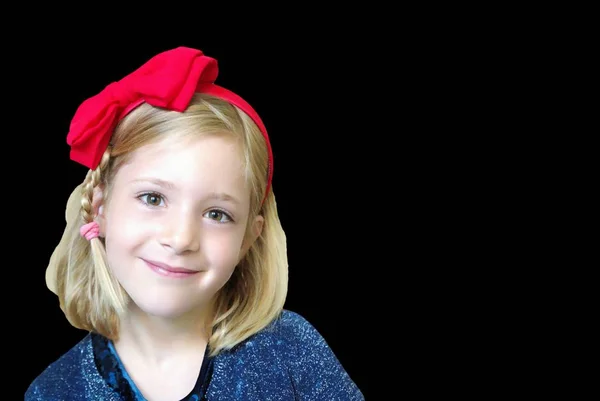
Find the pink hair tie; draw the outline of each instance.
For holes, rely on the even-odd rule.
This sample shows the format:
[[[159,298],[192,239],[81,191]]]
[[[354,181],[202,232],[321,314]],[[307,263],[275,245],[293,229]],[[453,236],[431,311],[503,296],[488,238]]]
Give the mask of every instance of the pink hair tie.
[[[99,234],[99,227],[97,222],[94,221],[84,225],[80,228],[80,234],[89,241],[90,240],[94,238],[97,238]]]

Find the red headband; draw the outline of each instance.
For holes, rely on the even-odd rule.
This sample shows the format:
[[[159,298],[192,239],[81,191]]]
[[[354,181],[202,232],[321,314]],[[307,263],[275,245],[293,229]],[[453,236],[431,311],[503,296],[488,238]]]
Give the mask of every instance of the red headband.
[[[184,47],[178,47],[155,56],[135,71],[117,82],[113,82],[98,94],[86,100],[79,106],[71,123],[70,130],[67,136],[67,142],[71,147],[70,158],[93,170],[97,167],[109,143],[112,133],[118,122],[139,105],[145,102],[156,107],[182,112],[186,109],[194,93],[202,93],[209,94],[227,101],[241,109],[254,121],[261,131],[266,142],[268,153],[268,176],[265,199],[270,189],[273,172],[273,156],[269,138],[264,124],[254,109],[238,95],[213,83],[218,75],[218,65],[215,59],[205,56],[202,51]]]

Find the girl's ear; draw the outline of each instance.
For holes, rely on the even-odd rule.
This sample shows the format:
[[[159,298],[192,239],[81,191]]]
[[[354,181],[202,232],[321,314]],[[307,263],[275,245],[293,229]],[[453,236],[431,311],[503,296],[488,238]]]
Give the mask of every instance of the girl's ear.
[[[239,262],[243,259],[250,248],[262,232],[263,227],[264,223],[264,217],[260,215],[257,215],[251,225],[250,229],[242,245],[239,256]]]
[[[100,231],[99,236],[104,238],[105,228],[104,201],[103,188],[99,184],[94,190],[93,194],[92,207],[95,218],[93,219],[98,223]]]

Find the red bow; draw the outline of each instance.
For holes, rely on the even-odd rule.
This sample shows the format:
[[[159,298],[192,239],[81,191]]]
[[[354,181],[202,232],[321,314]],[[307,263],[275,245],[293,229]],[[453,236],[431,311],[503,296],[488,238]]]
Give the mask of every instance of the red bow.
[[[83,102],[77,110],[71,124],[66,142],[71,146],[71,159],[93,169],[97,167],[108,144],[113,131],[119,120],[132,109],[144,101],[154,106],[182,112],[186,109],[199,84],[211,84],[216,80],[218,73],[217,61],[204,55],[202,51],[184,47],[180,47],[156,55],[134,72],[120,80],[109,85],[101,92]]]

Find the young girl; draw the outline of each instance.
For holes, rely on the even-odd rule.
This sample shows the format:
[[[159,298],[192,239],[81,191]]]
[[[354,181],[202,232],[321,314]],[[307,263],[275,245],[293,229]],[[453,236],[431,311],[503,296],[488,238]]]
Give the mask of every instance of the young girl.
[[[181,47],[159,54],[122,80],[108,85],[101,93],[85,101],[76,112],[67,137],[72,159],[90,169],[83,183],[72,193],[67,206],[67,228],[51,259],[46,275],[48,287],[59,296],[60,306],[71,324],[90,333],[36,378],[26,392],[25,400],[361,400],[365,399],[320,334],[302,316],[284,309],[288,280],[285,236],[279,221],[272,187],[273,157],[267,132],[257,113],[239,96],[214,84],[218,74],[217,61],[194,49]]]

